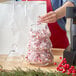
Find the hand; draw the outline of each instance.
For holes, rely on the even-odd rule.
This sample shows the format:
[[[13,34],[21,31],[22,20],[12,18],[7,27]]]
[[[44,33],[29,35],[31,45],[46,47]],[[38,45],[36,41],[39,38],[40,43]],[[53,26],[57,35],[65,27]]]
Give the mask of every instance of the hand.
[[[38,17],[41,19],[37,22],[40,23],[53,23],[57,21],[57,17],[56,12],[52,11],[48,13],[43,16]]]

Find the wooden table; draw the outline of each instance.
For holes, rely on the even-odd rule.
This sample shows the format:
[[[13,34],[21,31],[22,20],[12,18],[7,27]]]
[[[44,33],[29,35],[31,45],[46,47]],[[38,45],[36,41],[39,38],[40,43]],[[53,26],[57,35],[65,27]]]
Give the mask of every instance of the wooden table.
[[[23,70],[27,70],[27,68],[30,69],[34,70],[41,69],[43,71],[48,71],[49,73],[50,70],[55,71],[57,66],[58,65],[54,65],[54,64],[44,67],[42,67],[31,65],[25,62],[25,60],[21,60],[21,57],[12,57],[13,61],[10,60],[9,62],[7,59],[7,55],[0,55],[0,63],[3,67],[5,70],[11,70],[17,68],[15,67],[19,67]],[[58,49],[52,48],[52,50],[54,57],[54,62],[59,63],[62,61],[59,59],[60,56],[63,57],[63,53],[64,49]],[[11,59],[11,58],[10,57],[10,59]]]
[[[10,1],[11,0],[0,0],[0,4],[2,2]]]

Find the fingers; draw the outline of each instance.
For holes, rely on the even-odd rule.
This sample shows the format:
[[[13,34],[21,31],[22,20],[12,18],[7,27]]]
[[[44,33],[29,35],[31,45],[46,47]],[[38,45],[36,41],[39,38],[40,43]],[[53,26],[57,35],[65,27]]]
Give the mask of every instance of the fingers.
[[[47,17],[43,18],[42,17],[40,21],[43,22],[47,20],[50,20],[51,22],[51,20],[56,18],[56,15],[54,14]]]
[[[50,12],[45,15],[41,17],[38,17],[41,19],[37,22],[42,23],[51,23],[56,22],[57,18],[56,17],[56,13],[52,11],[53,12]]]
[[[55,21],[55,19],[48,19],[41,22],[42,23],[54,23]]]
[[[50,12],[39,18],[45,19],[43,18],[45,18],[52,15],[53,13],[53,11]]]

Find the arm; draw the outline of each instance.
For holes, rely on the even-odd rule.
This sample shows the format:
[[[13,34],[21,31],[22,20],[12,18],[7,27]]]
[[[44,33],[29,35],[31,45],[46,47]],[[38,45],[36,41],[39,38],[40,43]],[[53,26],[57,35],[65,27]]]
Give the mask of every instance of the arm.
[[[73,2],[69,1],[68,1],[66,2],[65,3],[65,4],[59,8],[54,11],[51,11],[43,16],[40,17],[40,19],[39,23],[53,23],[57,21],[59,19],[65,16],[66,11],[66,7],[69,7],[67,6],[72,7],[74,6]]]
[[[72,7],[75,5],[71,2],[69,1],[67,2],[61,7],[55,10],[55,11],[57,18],[58,19],[64,17],[66,14],[66,7],[69,7],[67,6]]]

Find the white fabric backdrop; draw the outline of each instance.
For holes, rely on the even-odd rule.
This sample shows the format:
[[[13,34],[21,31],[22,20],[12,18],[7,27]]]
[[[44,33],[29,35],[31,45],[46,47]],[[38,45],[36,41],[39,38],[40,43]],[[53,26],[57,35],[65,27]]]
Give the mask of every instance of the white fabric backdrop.
[[[46,13],[46,3],[44,2],[36,1],[26,3],[28,2],[23,2],[17,1],[19,2],[14,2],[16,3],[12,2],[0,3],[0,54],[7,53],[9,53],[9,51],[14,50],[20,53],[23,53],[27,50],[26,47],[29,37],[28,31],[29,33],[29,27],[31,24],[36,22],[37,21],[37,17]],[[26,13],[26,9],[28,9],[27,11]],[[15,8],[14,6],[15,3]],[[27,4],[27,8],[26,6]]]

